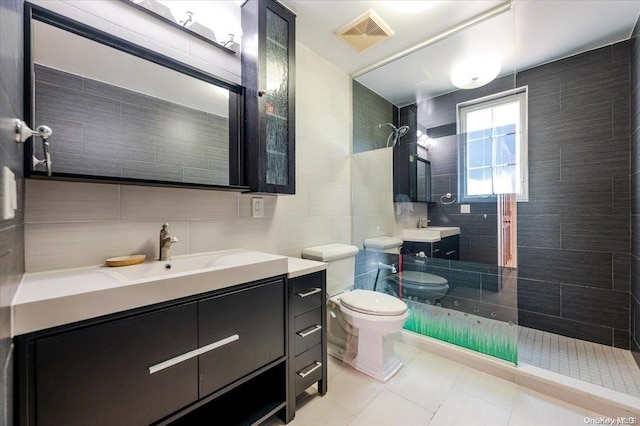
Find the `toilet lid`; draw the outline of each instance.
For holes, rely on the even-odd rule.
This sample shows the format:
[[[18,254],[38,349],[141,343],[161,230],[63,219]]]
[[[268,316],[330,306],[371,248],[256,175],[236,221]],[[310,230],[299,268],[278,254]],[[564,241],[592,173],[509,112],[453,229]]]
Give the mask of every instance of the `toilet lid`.
[[[367,290],[356,289],[352,291],[342,294],[340,298],[342,305],[355,311],[365,313],[390,316],[395,315],[401,315],[407,310],[407,305],[401,300],[387,294],[379,292]]]
[[[448,283],[447,279],[441,276],[429,273],[416,271],[403,271],[399,274],[399,278],[408,283],[420,285],[426,285],[430,284],[435,285],[443,285]]]

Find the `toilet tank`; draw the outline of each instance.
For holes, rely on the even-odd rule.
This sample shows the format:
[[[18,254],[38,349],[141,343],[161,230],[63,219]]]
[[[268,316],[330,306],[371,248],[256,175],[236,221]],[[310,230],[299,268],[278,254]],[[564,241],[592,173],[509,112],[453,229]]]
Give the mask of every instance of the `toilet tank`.
[[[365,239],[363,243],[365,250],[369,251],[373,251],[389,253],[394,254],[400,254],[400,250],[403,244],[403,240],[397,237],[383,236],[379,236],[381,237],[376,237]]]
[[[312,247],[303,249],[302,254],[303,258],[327,263],[326,277],[327,279],[327,292],[332,296],[352,288],[354,283],[355,275],[355,257],[359,250],[356,246],[335,243],[331,244]]]

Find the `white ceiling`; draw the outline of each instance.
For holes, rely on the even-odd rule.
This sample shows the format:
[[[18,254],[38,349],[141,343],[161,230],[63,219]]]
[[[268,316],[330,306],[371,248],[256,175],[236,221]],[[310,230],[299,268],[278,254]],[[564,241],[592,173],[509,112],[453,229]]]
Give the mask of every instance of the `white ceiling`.
[[[357,80],[396,105],[406,105],[424,97],[435,96],[455,89],[448,80],[454,64],[471,53],[498,53],[502,60],[502,74],[525,69],[592,49],[628,39],[640,14],[640,0],[512,0],[510,10],[361,76]],[[454,27],[481,14],[508,2],[502,1],[467,0],[424,1],[314,0],[280,0],[297,14],[296,35],[298,41],[348,74],[353,75]],[[332,33],[370,9],[374,10],[394,32],[394,36],[362,52],[358,53]]]

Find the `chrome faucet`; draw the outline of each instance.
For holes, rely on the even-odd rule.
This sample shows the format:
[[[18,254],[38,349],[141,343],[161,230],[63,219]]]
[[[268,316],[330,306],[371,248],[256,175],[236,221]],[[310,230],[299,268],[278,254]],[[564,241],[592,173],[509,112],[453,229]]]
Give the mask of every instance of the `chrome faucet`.
[[[389,270],[392,274],[396,274],[398,272],[396,267],[395,264],[388,265],[380,262],[378,264],[378,271],[383,270]]]
[[[421,215],[418,219],[417,226],[417,228],[424,228],[428,227],[429,220],[424,218]]]
[[[171,259],[170,254],[170,248],[172,244],[178,242],[177,237],[171,237],[168,230],[168,223],[164,223],[162,227],[160,234],[160,248],[158,261],[165,261]]]

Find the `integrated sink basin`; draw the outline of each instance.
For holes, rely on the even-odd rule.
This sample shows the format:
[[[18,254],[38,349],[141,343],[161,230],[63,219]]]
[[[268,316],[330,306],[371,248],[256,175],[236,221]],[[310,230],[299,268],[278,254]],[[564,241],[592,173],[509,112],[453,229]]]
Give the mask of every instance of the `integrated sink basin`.
[[[46,272],[25,274],[12,305],[14,320],[14,334],[18,335],[83,320],[217,290],[272,277],[286,275],[288,270],[288,257],[249,250],[226,250],[215,252],[179,256],[167,261],[148,260],[141,264],[119,267],[98,266]]]
[[[178,256],[170,260],[161,261],[155,260],[147,261],[141,264],[132,266],[111,268],[106,266],[101,268],[101,272],[112,275],[118,276],[123,280],[142,280],[157,279],[178,274],[188,274],[205,272],[207,270],[242,265],[262,260],[266,257],[273,256],[268,254],[257,252],[249,252],[242,250],[229,250],[231,251]]]
[[[426,228],[415,228],[403,229],[402,233],[402,237],[405,241],[428,242],[435,242],[439,241],[443,238],[460,234],[460,227],[448,227],[430,226]]]

